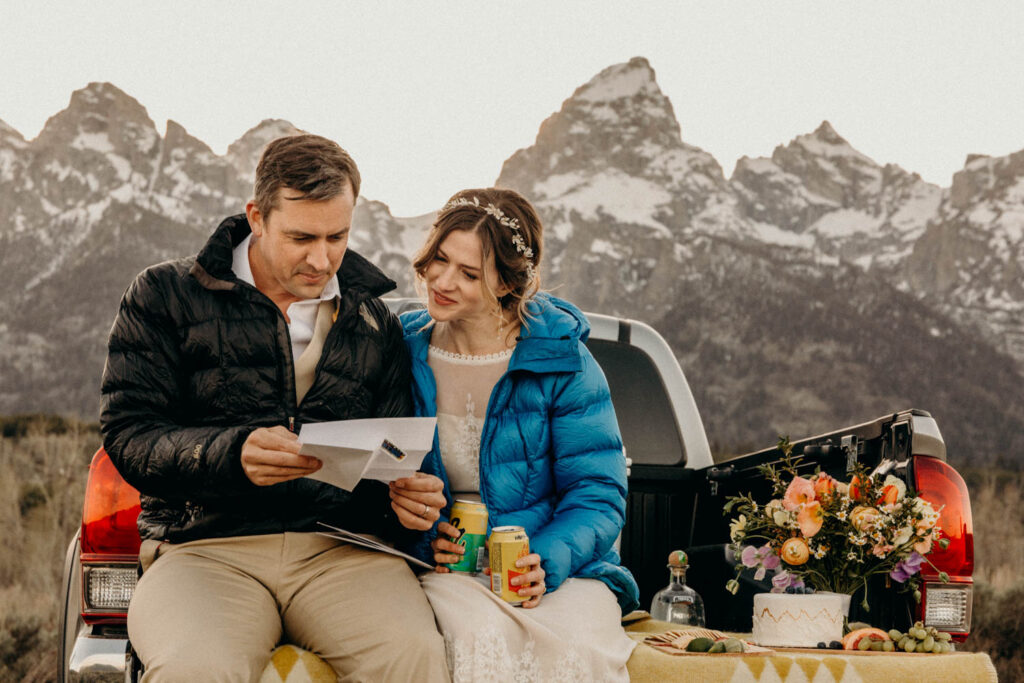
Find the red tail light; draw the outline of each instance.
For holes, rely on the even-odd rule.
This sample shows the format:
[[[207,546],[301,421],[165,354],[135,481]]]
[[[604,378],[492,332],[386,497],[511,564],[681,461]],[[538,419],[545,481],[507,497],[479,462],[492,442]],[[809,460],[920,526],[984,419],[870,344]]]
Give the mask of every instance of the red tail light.
[[[964,481],[957,471],[942,461],[932,457],[914,456],[914,475],[916,488],[920,497],[930,502],[937,511],[941,508],[939,524],[943,536],[950,542],[944,550],[937,543],[927,557],[937,569],[924,564],[921,573],[925,582],[920,617],[926,623],[953,634],[956,640],[965,640],[970,631],[974,560],[973,525],[968,491]],[[949,583],[944,583],[938,577],[940,571],[949,575]]]
[[[138,491],[129,485],[120,475],[104,450],[100,449],[94,456],[90,468],[83,513],[83,523],[81,535],[81,548],[83,559],[90,554],[101,554],[108,558],[112,555],[130,556],[133,561],[137,558],[140,545],[140,539],[136,523],[140,510],[140,499]]]
[[[87,483],[80,540],[81,548],[83,610],[82,617],[86,623],[118,622],[123,623],[136,579],[136,566],[140,544],[140,540],[136,524],[140,509],[139,493],[122,478],[104,450],[100,449],[93,458]]]

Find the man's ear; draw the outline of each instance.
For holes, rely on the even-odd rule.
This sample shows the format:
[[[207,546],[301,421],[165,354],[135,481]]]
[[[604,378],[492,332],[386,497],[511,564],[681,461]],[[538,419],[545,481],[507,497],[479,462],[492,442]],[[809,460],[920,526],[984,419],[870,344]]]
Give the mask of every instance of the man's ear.
[[[246,205],[245,210],[249,225],[253,233],[257,237],[261,237],[264,231],[264,218],[259,209],[254,201],[249,201]]]

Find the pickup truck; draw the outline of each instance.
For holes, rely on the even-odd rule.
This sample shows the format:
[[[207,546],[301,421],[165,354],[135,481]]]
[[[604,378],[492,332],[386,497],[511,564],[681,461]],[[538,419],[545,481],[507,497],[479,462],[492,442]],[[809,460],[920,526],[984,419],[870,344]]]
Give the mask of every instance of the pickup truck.
[[[771,588],[744,573],[737,595],[724,590],[725,582],[734,575],[735,561],[728,550],[729,530],[723,507],[727,496],[749,492],[766,501],[771,494],[756,467],[781,461],[782,453],[775,447],[714,462],[695,400],[674,354],[659,333],[645,323],[588,313],[593,332],[587,344],[607,375],[630,464],[626,525],[619,541],[622,558],[639,582],[642,608],[668,580],[665,559],[671,549],[687,549],[691,564],[687,582],[704,598],[708,627],[734,631],[750,631],[753,595]],[[871,624],[904,629],[918,618],[964,641],[971,629],[973,534],[969,496],[962,477],[946,462],[945,446],[935,420],[925,411],[908,408],[861,424],[792,442],[792,453],[803,457],[798,471],[810,473],[817,467],[841,480],[858,464],[900,477],[941,512],[940,526],[950,545],[929,554],[937,570],[925,566],[921,603],[879,590],[871,590]],[[136,681],[140,667],[127,638],[126,613],[137,578],[139,495],[118,473],[102,448],[94,455],[87,483],[81,530],[69,543],[64,564],[59,681]],[[388,303],[398,313],[419,303],[395,299]],[[850,619],[863,618],[856,603],[851,609]],[[938,570],[949,574],[949,583],[939,581]]]

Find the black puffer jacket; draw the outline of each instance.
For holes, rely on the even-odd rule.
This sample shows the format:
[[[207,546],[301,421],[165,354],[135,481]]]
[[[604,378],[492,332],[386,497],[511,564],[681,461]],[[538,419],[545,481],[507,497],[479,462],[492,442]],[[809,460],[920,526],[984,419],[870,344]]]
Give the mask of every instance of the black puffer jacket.
[[[202,538],[316,529],[318,520],[399,540],[405,536],[390,510],[386,484],[364,481],[352,493],[306,478],[264,487],[253,485],[241,470],[240,447],[254,428],[322,421],[411,414],[409,364],[399,322],[376,297],[394,288],[395,284],[355,252],[347,251],[338,275],[342,295],[338,316],[328,335],[313,383],[300,405],[296,405],[293,362],[287,322],[272,301],[256,289],[238,280],[231,270],[233,247],[251,232],[244,214],[224,220],[197,256],[156,265],[141,273],[126,291],[110,335],[108,357],[102,380],[101,421],[105,448],[123,477],[143,494],[139,527],[142,537],[178,542]]]

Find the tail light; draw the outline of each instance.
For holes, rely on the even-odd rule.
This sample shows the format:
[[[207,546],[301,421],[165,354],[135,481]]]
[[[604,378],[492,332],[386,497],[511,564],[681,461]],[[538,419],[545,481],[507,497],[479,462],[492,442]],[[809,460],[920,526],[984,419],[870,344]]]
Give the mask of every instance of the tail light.
[[[941,508],[939,524],[943,535],[949,542],[946,548],[935,545],[927,557],[936,568],[926,565],[922,566],[923,587],[919,618],[926,624],[951,633],[955,640],[963,642],[970,633],[972,612],[974,554],[973,525],[968,491],[964,481],[957,471],[942,461],[932,457],[914,456],[914,478],[918,495],[929,502],[937,511]],[[949,575],[949,583],[939,580],[939,571]]]
[[[140,540],[136,524],[140,509],[139,493],[122,478],[104,450],[100,449],[93,458],[87,483],[80,540],[82,571],[83,621],[92,624],[124,621],[137,578],[137,564]]]

